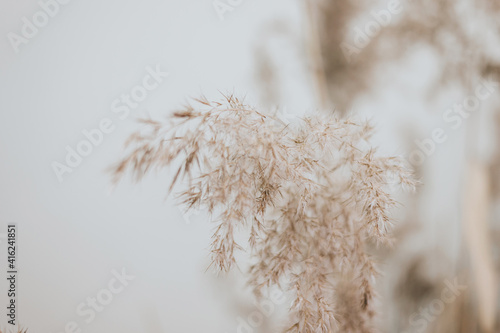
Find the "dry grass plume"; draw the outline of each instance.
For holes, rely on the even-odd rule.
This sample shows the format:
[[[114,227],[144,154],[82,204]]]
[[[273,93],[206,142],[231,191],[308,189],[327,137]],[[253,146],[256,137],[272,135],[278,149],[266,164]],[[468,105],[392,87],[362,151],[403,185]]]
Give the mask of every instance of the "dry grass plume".
[[[147,130],[133,134],[127,143],[130,150],[113,171],[116,181],[129,171],[138,181],[148,172],[176,165],[171,189],[183,177],[190,184],[180,192],[180,199],[191,208],[206,206],[217,224],[211,242],[212,265],[226,273],[236,262],[234,254],[244,246],[235,242],[235,233],[239,228],[248,231],[248,249],[253,263],[249,271],[249,280],[258,298],[269,286],[278,285],[295,295],[285,332],[372,332],[374,309],[374,283],[377,272],[374,261],[366,250],[367,243],[373,241],[389,243],[391,227],[390,210],[396,203],[389,191],[395,184],[411,189],[416,183],[399,158],[381,157],[367,142],[373,130],[368,123],[337,119],[332,116],[317,116],[302,119],[299,126],[290,126],[278,117],[259,112],[234,96],[226,96],[222,102],[213,102],[201,97],[165,121],[143,120]]]

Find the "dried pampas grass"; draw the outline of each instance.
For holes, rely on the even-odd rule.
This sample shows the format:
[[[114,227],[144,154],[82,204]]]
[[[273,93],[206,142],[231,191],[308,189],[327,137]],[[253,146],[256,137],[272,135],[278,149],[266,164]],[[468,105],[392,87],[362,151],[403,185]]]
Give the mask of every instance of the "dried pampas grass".
[[[235,253],[244,247],[235,241],[235,232],[242,228],[248,232],[248,248],[253,258],[248,277],[257,297],[269,286],[278,285],[294,294],[286,332],[371,332],[374,313],[374,283],[377,271],[373,260],[365,249],[370,241],[389,243],[391,226],[390,209],[396,204],[390,192],[392,185],[414,188],[416,183],[401,161],[394,157],[380,157],[368,142],[372,129],[369,124],[320,116],[301,119],[301,126],[290,126],[277,116],[265,115],[232,96],[226,96],[222,102],[211,102],[204,98],[196,99],[196,106],[189,105],[166,121],[144,120],[147,130],[133,134],[128,142],[131,150],[113,170],[116,181],[129,171],[139,180],[148,172],[180,164],[175,173],[171,188],[183,177],[190,183],[179,195],[183,202],[191,209],[203,206],[217,216],[211,247],[212,263],[219,271],[228,272],[235,263]]]

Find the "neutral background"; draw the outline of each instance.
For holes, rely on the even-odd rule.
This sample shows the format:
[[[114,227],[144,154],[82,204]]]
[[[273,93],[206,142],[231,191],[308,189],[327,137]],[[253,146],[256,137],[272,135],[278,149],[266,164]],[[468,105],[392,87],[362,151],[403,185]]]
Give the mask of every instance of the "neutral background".
[[[125,137],[138,127],[134,119],[142,116],[163,117],[189,99],[203,93],[212,98],[219,98],[218,90],[247,96],[247,101],[259,106],[261,90],[255,76],[255,49],[269,38],[265,27],[280,24],[288,37],[276,37],[270,44],[272,58],[280,70],[282,106],[292,113],[314,112],[317,108],[308,66],[301,42],[305,29],[303,2],[286,0],[246,0],[220,20],[210,0],[156,1],[121,1],[74,0],[60,8],[59,13],[16,53],[6,37],[9,32],[20,33],[23,16],[31,18],[40,8],[36,0],[0,0],[0,87],[0,232],[5,232],[7,223],[17,223],[19,231],[19,321],[33,332],[63,332],[67,322],[76,321],[84,332],[235,332],[236,323],[234,311],[211,271],[206,272],[211,224],[199,217],[186,225],[180,212],[166,196],[169,174],[151,176],[138,185],[125,181],[113,188],[106,169],[120,158]],[[436,101],[438,112],[427,112],[420,95],[427,81],[432,79],[436,64],[431,55],[424,50],[395,69],[384,69],[387,79],[373,83],[386,87],[378,96],[367,96],[349,111],[369,117],[384,134],[376,138],[384,151],[404,154],[407,145],[398,139],[408,127],[425,138],[442,122],[440,111],[449,106],[454,98]],[[459,153],[465,137],[462,130],[447,130],[448,139],[426,163],[436,170],[424,191],[428,209],[423,214],[435,238],[420,239],[409,246],[435,248],[439,239],[448,238],[450,244],[439,246],[445,257],[456,253],[458,230],[448,228],[442,217],[456,216],[459,165],[463,158]],[[54,161],[64,162],[67,145],[73,147],[84,138],[81,131],[95,128],[105,116],[114,120],[115,130],[69,175],[59,182],[50,165]],[[141,82],[147,68],[157,65],[170,74],[125,121],[111,111],[112,101]],[[75,313],[77,306],[106,287],[114,269],[123,269],[136,277],[89,325]],[[0,268],[5,271],[6,251],[3,241],[0,250]],[[1,308],[6,302],[5,281],[0,280]],[[5,310],[0,310],[0,325],[6,325]],[[221,286],[230,291],[231,284]]]

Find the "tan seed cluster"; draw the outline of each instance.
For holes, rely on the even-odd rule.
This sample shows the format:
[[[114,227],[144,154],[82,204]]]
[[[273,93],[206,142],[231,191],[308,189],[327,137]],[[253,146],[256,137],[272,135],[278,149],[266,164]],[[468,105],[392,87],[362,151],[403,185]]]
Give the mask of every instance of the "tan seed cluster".
[[[380,157],[368,142],[372,129],[369,124],[337,119],[331,116],[317,116],[302,119],[299,126],[288,125],[276,116],[261,113],[233,96],[226,96],[222,102],[212,102],[204,98],[196,99],[195,106],[188,105],[165,121],[144,120],[147,130],[133,134],[128,142],[130,150],[125,157],[114,169],[114,176],[119,180],[128,170],[139,180],[145,173],[175,165],[176,169],[171,188],[182,178],[189,182],[179,196],[189,208],[207,207],[217,224],[211,243],[212,263],[219,271],[227,272],[235,263],[235,252],[246,247],[251,255],[252,264],[249,270],[249,280],[258,298],[269,286],[278,285],[292,294],[294,298],[285,332],[372,332],[373,305],[376,270],[373,260],[366,250],[367,243],[373,241],[389,243],[391,224],[388,211],[396,204],[388,190],[396,183],[412,189],[416,184],[411,174],[399,159],[392,157]],[[234,233],[239,230],[247,230],[248,244],[236,244]]]

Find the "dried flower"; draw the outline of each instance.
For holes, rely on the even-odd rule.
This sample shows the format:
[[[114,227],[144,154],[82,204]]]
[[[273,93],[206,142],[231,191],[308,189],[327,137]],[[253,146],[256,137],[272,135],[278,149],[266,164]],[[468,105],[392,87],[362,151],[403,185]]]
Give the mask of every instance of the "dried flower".
[[[248,231],[248,245],[252,258],[249,281],[258,298],[264,289],[288,280],[282,287],[293,292],[295,300],[290,310],[290,323],[285,332],[370,332],[373,314],[374,282],[376,274],[375,264],[365,249],[368,241],[389,242],[390,221],[389,211],[396,203],[388,191],[392,179],[397,179],[399,184],[415,187],[414,181],[399,159],[392,157],[379,157],[368,142],[372,129],[369,124],[337,119],[331,116],[318,116],[302,119],[300,127],[288,126],[278,116],[264,115],[233,96],[226,96],[223,102],[210,102],[205,98],[196,99],[196,107],[188,106],[177,112],[166,122],[146,120],[147,133],[135,133],[129,141],[134,147],[114,169],[114,176],[119,180],[128,170],[138,179],[151,170],[160,170],[171,165],[178,165],[171,188],[183,177],[190,183],[180,194],[181,200],[190,208],[206,206],[211,214],[217,214],[216,227],[211,243],[212,263],[219,271],[227,272],[235,263],[235,252],[245,247],[235,242],[235,231],[242,228]]]

